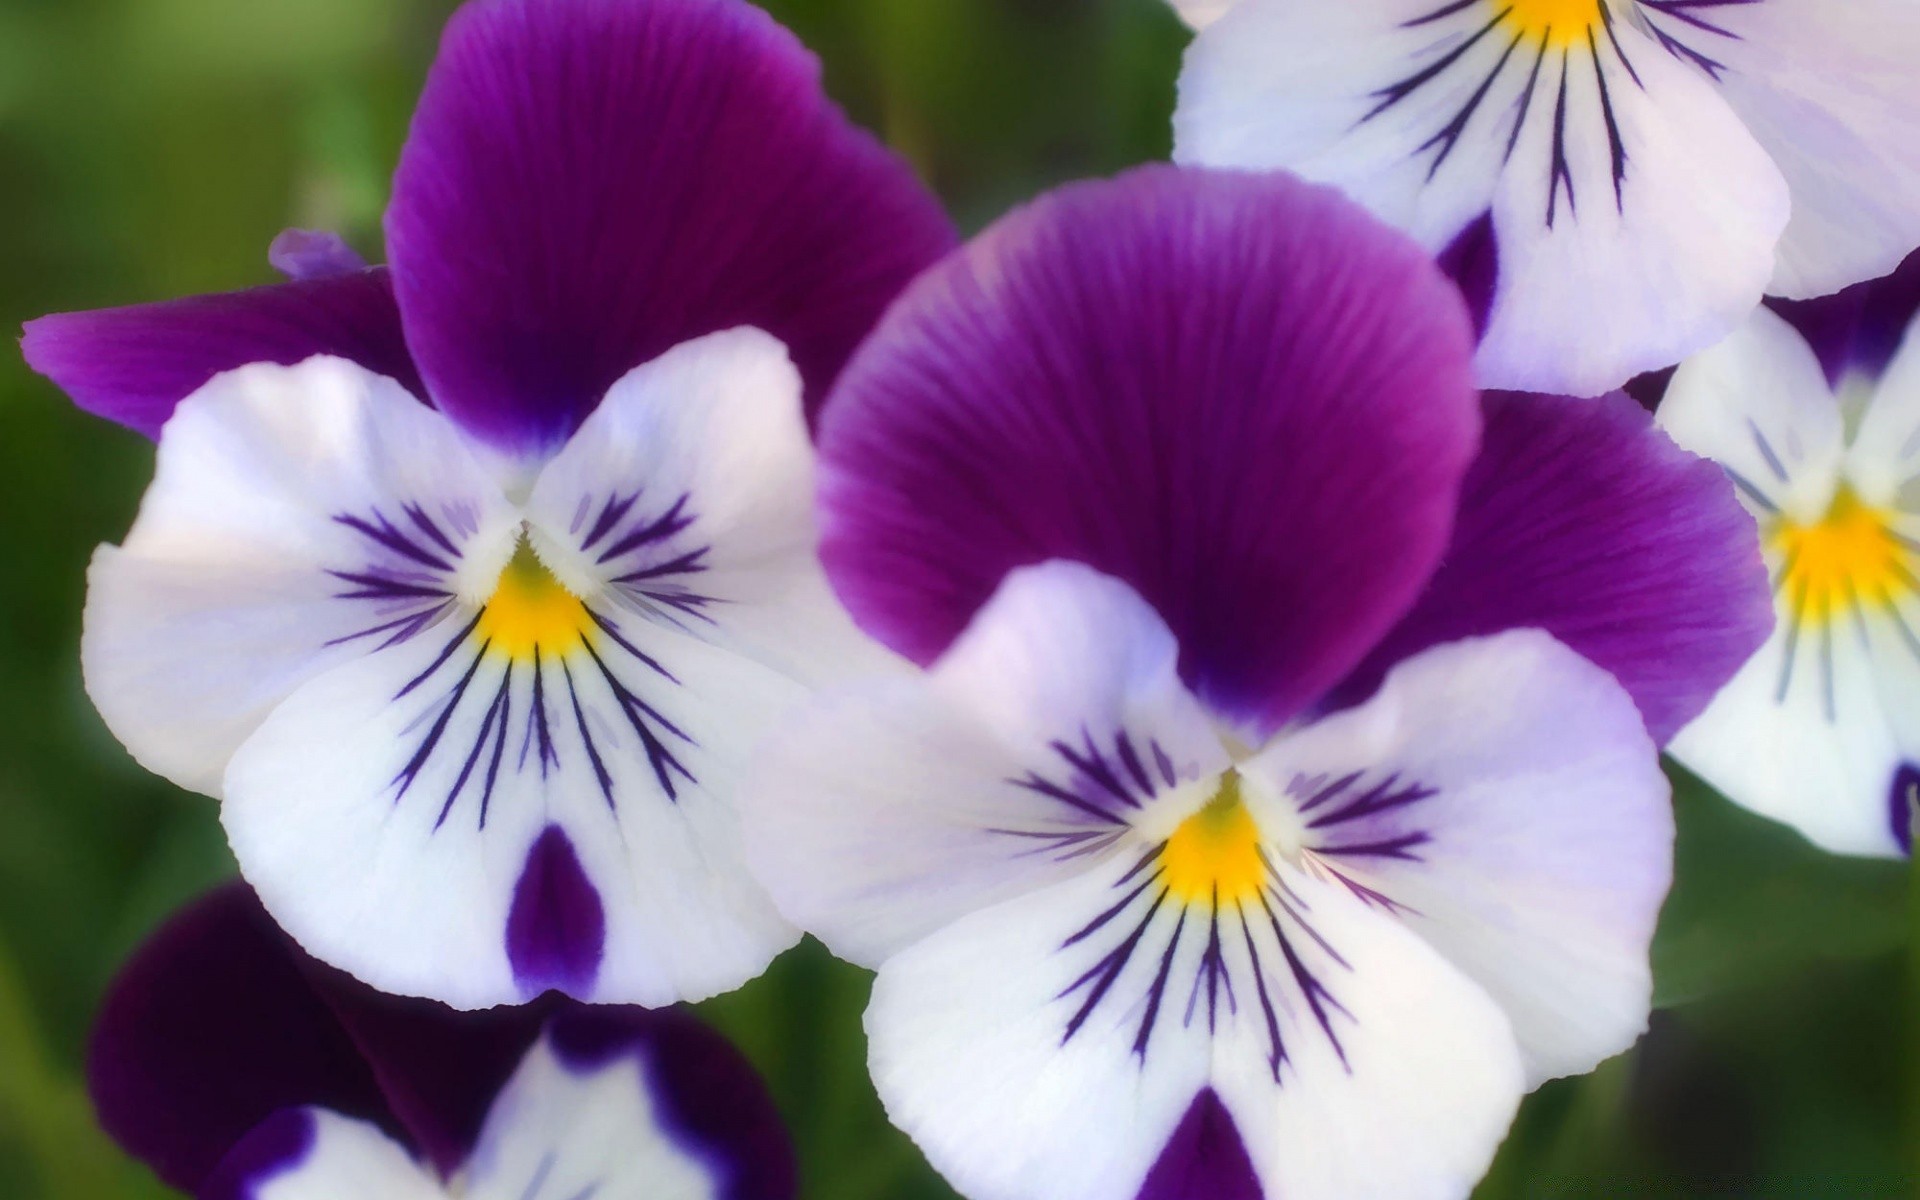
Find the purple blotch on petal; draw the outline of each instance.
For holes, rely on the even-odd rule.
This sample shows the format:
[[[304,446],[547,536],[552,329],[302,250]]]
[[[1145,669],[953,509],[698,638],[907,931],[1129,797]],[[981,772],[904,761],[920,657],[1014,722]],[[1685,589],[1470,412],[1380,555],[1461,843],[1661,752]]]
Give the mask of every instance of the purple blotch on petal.
[[[1662,746],[1695,717],[1771,634],[1775,616],[1754,520],[1741,507],[1723,470],[1675,446],[1639,405],[1622,393],[1587,401],[1507,392],[1486,394],[1483,448],[1465,482],[1453,542],[1440,569],[1412,610],[1331,698],[1333,705],[1357,704],[1371,694],[1394,664],[1437,644],[1525,627],[1541,628],[1614,675],[1635,699],[1652,735]]]
[[[197,1200],[254,1200],[261,1186],[299,1166],[314,1149],[317,1133],[315,1113],[309,1107],[283,1109],[270,1116],[242,1138],[224,1158],[210,1177],[196,1190]]]
[[[1889,276],[1856,284],[1834,295],[1799,301],[1770,298],[1766,303],[1801,333],[1820,360],[1830,383],[1837,387],[1850,372],[1877,380],[1891,362],[1920,309],[1920,251],[1913,253]]]
[[[736,0],[474,0],[450,21],[402,157],[386,222],[389,251],[410,342],[438,405],[474,433],[510,450],[535,454],[564,440],[620,376],[682,342],[725,329],[754,325],[783,340],[816,401],[891,299],[916,273],[953,245],[953,230],[937,203],[903,163],[844,117],[822,92],[817,59],[761,9]]]
[[[572,843],[558,826],[549,825],[534,842],[515,890],[507,922],[506,948],[515,979],[529,998],[551,989],[582,997],[591,992],[604,953],[605,913],[599,894],[585,874]]]
[[[1910,855],[1913,850],[1913,833],[1916,805],[1920,805],[1920,768],[1910,763],[1903,763],[1896,772],[1889,788],[1889,816],[1891,828],[1901,849]]]
[[[1442,550],[1479,427],[1469,323],[1457,291],[1418,247],[1337,194],[1290,177],[1157,167],[1058,191],[1007,218],[914,283],[850,365],[820,419],[823,556],[838,593],[870,633],[922,664],[939,656],[1012,569],[1056,558],[1081,561],[1133,585],[1164,617],[1182,645],[1182,674],[1216,710],[1252,727],[1276,727],[1346,673],[1413,600]]]
[[[1460,290],[1469,312],[1476,337],[1483,336],[1488,325],[1497,287],[1499,270],[1498,243],[1494,228],[1492,214],[1488,212],[1467,225],[1438,257],[1438,264]]]
[[[1196,1097],[1148,1176],[1136,1200],[1262,1200],[1262,1189],[1241,1137],[1230,1114],[1213,1089],[1205,1089]]]
[[[721,1182],[720,1200],[791,1200],[797,1194],[797,1168],[788,1132],[760,1076],[733,1045],[681,1008],[651,1011],[634,1008],[574,1007],[555,1017],[547,1034],[562,1062],[580,1073],[598,1069],[626,1054],[640,1054],[644,1063],[659,1121],[683,1150],[707,1163]]]
[[[297,281],[352,274],[367,269],[367,262],[336,233],[290,228],[278,235],[270,245],[268,255],[270,264],[290,280]]]
[[[387,272],[379,269],[139,306],[50,315],[26,324],[21,348],[28,364],[62,388],[80,408],[155,438],[179,402],[220,373],[260,361],[290,366],[321,354],[341,357],[400,382],[417,396],[425,395],[407,349]]]

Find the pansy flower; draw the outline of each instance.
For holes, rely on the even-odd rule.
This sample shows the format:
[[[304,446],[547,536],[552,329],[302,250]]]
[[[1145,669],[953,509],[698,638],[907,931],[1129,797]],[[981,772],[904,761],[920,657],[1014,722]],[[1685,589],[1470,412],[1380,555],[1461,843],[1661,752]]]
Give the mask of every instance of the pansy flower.
[[[232,849],[269,909],[309,951],[383,989],[480,1008],[560,989],[583,999],[660,1004],[737,987],[794,938],[743,868],[732,796],[751,740],[819,672],[861,660],[864,645],[820,578],[810,506],[812,458],[802,394],[818,397],[892,295],[952,240],[945,218],[907,169],[824,99],[814,58],[761,11],[737,0],[476,0],[453,17],[418,109],[385,221],[391,267],[363,270],[335,240],[295,236],[275,245],[275,260],[301,278],[255,291],[40,320],[27,328],[26,357],[92,411],[160,436],[156,478],[125,542],[100,550],[90,574],[83,654],[89,691],[110,727],[144,765],[219,798]]]
[[[1773,582],[1777,623],[1771,640],[1673,744],[1674,756],[1736,802],[1794,826],[1824,848],[1854,854],[1895,855],[1911,851],[1914,792],[1920,785],[1920,336],[1920,256],[1890,279],[1788,311],[1792,320],[1764,308],[1733,336],[1679,368],[1659,409],[1659,423],[1680,443],[1722,464],[1758,526]]]
[[[474,1014],[379,994],[306,956],[285,938],[245,886],[231,885],[180,912],[140,950],[108,991],[88,1051],[89,1088],[106,1131],[169,1184],[205,1200],[444,1200],[793,1200],[794,1158],[784,1127],[756,1073],[726,1041],[683,1012],[553,1003]]]
[[[1626,1049],[1648,1018],[1648,942],[1670,878],[1672,822],[1655,742],[1697,712],[1764,635],[1768,614],[1755,534],[1713,465],[1681,452],[1624,396],[1596,402],[1474,392],[1469,324],[1458,295],[1423,252],[1333,192],[1284,177],[1152,169],[1059,192],[1007,219],[913,285],[850,364],[820,423],[824,552],[832,580],[865,627],[930,670],[822,695],[775,735],[746,794],[749,855],[786,914],[878,975],[866,1021],[875,1081],[890,1113],[962,1193],[978,1200],[1158,1200],[1463,1195],[1485,1167],[1524,1089]]]
[[[1446,259],[1474,295],[1484,333],[1476,365],[1483,385],[1592,395],[1705,348],[1731,332],[1766,294],[1810,298],[1889,272],[1920,238],[1920,11],[1904,0],[1398,0],[1234,0],[1192,11],[1207,22],[1187,54],[1176,121],[1177,160],[1218,166],[1286,168],[1339,187]]]

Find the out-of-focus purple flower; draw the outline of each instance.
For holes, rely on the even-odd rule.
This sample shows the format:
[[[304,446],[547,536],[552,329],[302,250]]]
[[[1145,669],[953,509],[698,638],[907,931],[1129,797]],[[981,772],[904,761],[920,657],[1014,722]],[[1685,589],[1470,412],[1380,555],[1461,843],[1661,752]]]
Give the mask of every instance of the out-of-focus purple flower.
[[[1769,614],[1755,536],[1719,471],[1672,446],[1636,403],[1475,392],[1470,322],[1455,290],[1422,251],[1335,193],[1287,178],[1154,168],[1057,193],[1010,217],[912,286],[851,364],[821,418],[823,548],[834,584],[865,627],[930,671],[822,697],[777,733],[746,795],[749,855],[786,915],[879,974],[867,1020],[875,1079],[891,1113],[963,1193],[985,1200],[1170,1200],[1464,1195],[1488,1162],[1524,1089],[1624,1050],[1649,1014],[1648,942],[1670,878],[1672,822],[1655,742],[1694,716],[1764,636]]]
[[[185,786],[218,796],[233,849],[270,911],[315,954],[384,989],[480,1008],[560,989],[583,999],[660,1004],[722,992],[753,976],[794,937],[744,871],[731,795],[748,747],[770,719],[823,673],[861,662],[867,646],[836,606],[817,568],[807,410],[905,281],[952,244],[948,221],[907,169],[824,98],[815,61],[788,32],[744,0],[475,0],[452,18],[403,153],[386,222],[391,265],[369,269],[332,236],[291,231],[272,250],[292,281],[252,291],[38,320],[27,327],[25,355],[87,409],[160,437],[157,477],[124,544],[102,549],[92,567],[83,651],[89,691],[110,726],[143,764]]]
[[[1893,857],[1912,851],[1911,819],[1920,765],[1920,336],[1920,254],[1891,276],[1825,299],[1760,311],[1732,338],[1682,365],[1668,389],[1657,419],[1679,443],[1723,465],[1759,532],[1773,581],[1776,622],[1769,642],[1673,744],[1674,755],[1732,800],[1788,824],[1828,850]]]
[[[94,1030],[88,1064],[90,1091],[107,1132],[169,1184],[207,1200],[330,1200],[359,1195],[387,1200],[552,1200],[589,1194],[601,1200],[791,1200],[796,1190],[792,1151],[783,1125],[755,1072],[726,1041],[681,1011],[580,1006],[556,997],[528,1007],[470,1013],[378,993],[306,956],[283,935],[247,888],[233,884],[180,912],[140,950],[111,987]]]

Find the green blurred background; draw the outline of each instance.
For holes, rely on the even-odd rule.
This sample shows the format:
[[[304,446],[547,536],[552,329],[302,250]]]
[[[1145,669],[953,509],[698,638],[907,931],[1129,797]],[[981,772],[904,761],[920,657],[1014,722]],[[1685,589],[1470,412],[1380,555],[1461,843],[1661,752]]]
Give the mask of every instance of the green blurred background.
[[[0,0],[0,327],[43,314],[266,282],[265,245],[286,225],[334,228],[377,256],[379,215],[414,98],[452,0]],[[1903,952],[1908,886],[1899,865],[1833,860],[1680,779],[1679,881],[1655,953],[1662,1008],[1644,1045],[1588,1078],[1549,1085],[1530,1100],[1482,1196],[1894,1196],[1920,1193],[1910,1172],[1911,998]],[[125,531],[151,467],[151,447],[135,436],[79,414],[9,353],[0,355],[0,1198],[156,1197],[167,1193],[94,1131],[78,1075],[90,1013],[117,963],[172,908],[233,871],[210,801],[180,793],[136,768],[98,722],[81,689],[76,650],[85,564],[92,547]],[[831,91],[919,165],[969,232],[1044,186],[1163,156],[1184,31],[1159,0],[768,0],[768,6],[824,57]],[[823,1200],[918,1200],[952,1195],[883,1119],[864,1072],[859,1020],[868,978],[807,944],[745,990],[704,1007],[764,1068],[797,1134],[809,1196]]]

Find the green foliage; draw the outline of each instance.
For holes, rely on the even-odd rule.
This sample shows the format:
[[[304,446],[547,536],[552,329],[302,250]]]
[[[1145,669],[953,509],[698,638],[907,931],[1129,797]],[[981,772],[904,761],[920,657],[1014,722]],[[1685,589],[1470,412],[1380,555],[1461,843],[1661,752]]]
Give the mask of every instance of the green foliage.
[[[0,327],[57,309],[92,307],[265,282],[266,242],[287,224],[338,228],[373,252],[389,175],[448,0],[0,0]],[[1644,1048],[1587,1078],[1550,1084],[1528,1103],[1483,1196],[1893,1195],[1898,1162],[1906,879],[1895,865],[1835,860],[1680,778],[1678,880],[1655,951],[1662,1013]],[[80,687],[76,650],[86,557],[129,525],[152,458],[142,440],[80,415],[9,354],[0,358],[0,1042],[0,1196],[68,1200],[162,1194],[91,1126],[80,1081],[86,1022],[115,965],[168,911],[232,870],[210,802],[178,793],[132,764],[95,719]],[[1182,31],[1160,0],[769,0],[768,6],[821,53],[834,94],[914,159],[970,230],[1048,185],[1164,156]],[[702,1008],[762,1066],[794,1127],[812,1196],[825,1200],[945,1200],[952,1195],[886,1120],[866,1078],[860,1020],[869,977],[807,942],[750,987]]]

